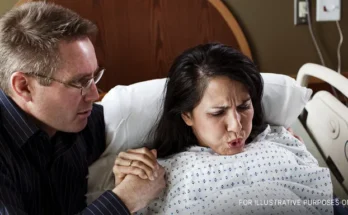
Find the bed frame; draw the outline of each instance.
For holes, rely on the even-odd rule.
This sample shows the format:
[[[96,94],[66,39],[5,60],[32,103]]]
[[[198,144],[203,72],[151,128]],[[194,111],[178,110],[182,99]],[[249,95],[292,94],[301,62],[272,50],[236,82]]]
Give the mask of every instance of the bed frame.
[[[302,123],[308,134],[299,131],[300,123],[296,124],[298,134],[310,136],[310,139],[305,140],[308,149],[317,159],[320,165],[330,167],[332,179],[335,194],[342,199],[348,199],[348,113],[348,108],[328,91],[318,91],[307,104],[304,112],[300,118]],[[307,63],[300,68],[297,77],[297,82],[302,86],[307,86],[309,77],[314,77],[324,81],[334,87],[346,97],[348,97],[348,79],[342,75],[326,67],[310,63]]]

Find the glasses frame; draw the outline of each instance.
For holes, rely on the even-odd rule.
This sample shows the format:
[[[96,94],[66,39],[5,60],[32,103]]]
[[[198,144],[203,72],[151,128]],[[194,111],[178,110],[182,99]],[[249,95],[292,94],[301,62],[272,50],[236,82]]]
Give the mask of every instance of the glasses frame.
[[[34,76],[36,77],[43,78],[48,80],[57,82],[63,84],[67,87],[71,87],[76,88],[81,90],[81,95],[83,96],[87,94],[93,82],[96,84],[99,82],[105,71],[105,68],[100,67],[97,71],[98,75],[96,76],[94,76],[90,79],[88,81],[85,85],[86,86],[81,86],[74,84],[73,83],[64,81],[54,78],[39,74],[33,73],[28,73],[26,74]]]

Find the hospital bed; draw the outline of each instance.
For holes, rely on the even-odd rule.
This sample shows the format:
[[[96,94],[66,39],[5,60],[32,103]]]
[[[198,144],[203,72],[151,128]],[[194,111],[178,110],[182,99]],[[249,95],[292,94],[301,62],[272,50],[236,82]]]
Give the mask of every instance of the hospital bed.
[[[189,47],[208,42],[218,41],[236,48],[251,58],[253,58],[248,42],[238,22],[223,2],[219,0],[209,0],[205,1],[199,0],[134,0],[130,1],[122,0],[76,0],[72,1],[62,0],[45,0],[62,5],[73,10],[97,24],[99,32],[93,40],[99,64],[107,69],[98,86],[103,95],[116,85],[127,85],[138,82],[152,79],[165,77],[171,63],[177,55]],[[318,92],[306,107],[305,111],[292,127],[296,134],[303,138],[308,149],[316,158],[321,166],[326,166],[331,169],[335,195],[343,199],[348,199],[347,194],[348,183],[347,152],[348,129],[347,124],[347,108],[341,105],[326,92]],[[308,76],[314,76],[326,81],[348,96],[348,81],[342,76],[328,69],[310,64],[300,69],[297,79],[301,85],[306,86],[306,80]],[[18,5],[35,0],[19,0]]]
[[[302,137],[308,149],[318,161],[320,166],[326,167],[330,168],[335,195],[343,199],[348,199],[348,156],[348,108],[330,93],[326,91],[318,91],[307,104],[303,113],[293,125],[292,127],[295,133]],[[318,78],[328,83],[334,87],[348,98],[348,79],[334,71],[325,67],[314,64],[306,64],[300,68],[297,77],[297,82],[303,86],[307,86],[308,78],[311,76]]]

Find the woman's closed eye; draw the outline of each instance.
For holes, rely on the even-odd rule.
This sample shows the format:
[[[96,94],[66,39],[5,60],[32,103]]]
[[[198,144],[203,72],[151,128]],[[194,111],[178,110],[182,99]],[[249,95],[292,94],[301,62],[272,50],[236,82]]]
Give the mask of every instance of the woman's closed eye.
[[[249,103],[245,103],[237,107],[237,110],[241,112],[244,111],[248,110],[249,108],[250,110],[251,105]]]
[[[237,110],[240,112],[246,111],[246,110],[250,109],[252,105],[251,98],[249,98],[245,100],[244,99],[243,103],[238,106],[237,105]]]
[[[236,108],[238,112],[242,112],[247,110],[250,109],[252,104],[250,99],[245,100],[241,105],[240,105],[236,107]],[[229,110],[229,107],[219,107],[215,112],[211,112],[210,115],[214,117],[216,117],[223,116],[225,113],[228,108]]]
[[[224,114],[225,110],[219,110],[219,111],[211,113],[212,116],[220,116]]]

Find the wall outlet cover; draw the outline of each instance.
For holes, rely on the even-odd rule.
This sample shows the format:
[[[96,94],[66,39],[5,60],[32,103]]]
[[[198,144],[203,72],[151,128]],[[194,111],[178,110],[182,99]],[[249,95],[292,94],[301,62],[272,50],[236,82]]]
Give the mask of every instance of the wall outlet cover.
[[[316,13],[316,21],[339,21],[341,17],[341,0],[317,0]]]
[[[304,24],[308,24],[307,15],[308,17],[308,8],[307,1],[305,0],[294,0],[294,24],[297,25]]]

